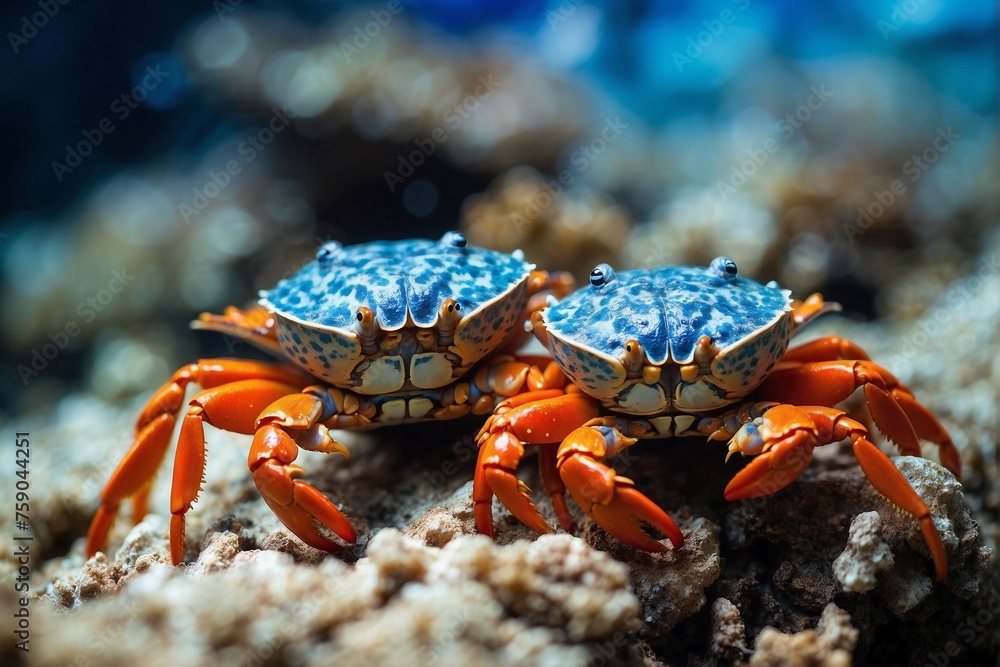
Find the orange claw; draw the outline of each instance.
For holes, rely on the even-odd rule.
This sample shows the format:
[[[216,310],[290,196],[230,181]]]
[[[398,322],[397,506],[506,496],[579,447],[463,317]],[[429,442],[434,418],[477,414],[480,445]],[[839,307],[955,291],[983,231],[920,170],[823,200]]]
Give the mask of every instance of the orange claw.
[[[89,557],[105,547],[120,504],[124,499],[133,498],[134,520],[139,521],[146,512],[146,502],[153,480],[166,454],[178,413],[182,406],[187,384],[195,383],[206,389],[191,400],[192,412],[197,411],[205,421],[229,430],[252,434],[255,412],[282,393],[289,393],[309,380],[302,372],[280,363],[222,359],[203,359],[179,369],[149,400],[137,420],[135,442],[112,474],[102,493],[101,504],[88,530],[86,552]],[[203,446],[203,438],[193,433],[194,426],[186,426],[181,432],[179,457],[180,467],[175,463],[175,488],[172,494],[172,509],[189,506],[196,498],[202,475],[196,449]],[[171,553],[176,562],[183,549],[183,538],[171,538]],[[183,535],[183,517],[171,519],[172,535]],[[184,464],[187,455],[195,456]],[[200,437],[200,445],[184,444],[198,442]]]
[[[282,523],[304,542],[318,549],[333,552],[339,551],[342,547],[321,534],[317,528],[318,524],[332,531],[348,543],[354,543],[357,538],[354,527],[329,499],[309,484],[294,478],[302,474],[302,469],[292,463],[298,455],[298,447],[289,434],[276,424],[265,424],[256,432],[251,448],[248,463],[255,483],[263,498]]]
[[[559,474],[573,498],[594,521],[610,534],[625,543],[646,551],[665,551],[666,547],[646,533],[639,522],[646,522],[667,536],[676,549],[683,545],[683,535],[671,517],[661,508],[633,487],[632,480],[617,475],[615,471],[598,460],[635,441],[606,426],[579,427],[565,439],[559,449],[558,458]]]
[[[481,446],[474,489],[474,499],[477,528],[481,533],[492,535],[493,524],[491,503],[494,493],[514,515],[531,529],[543,534],[553,531],[532,502],[529,488],[515,476],[515,471],[524,453],[523,445],[513,434],[504,431],[489,436]]]
[[[784,403],[825,405],[832,406],[848,398],[858,387],[862,387],[869,412],[876,425],[906,455],[921,456],[919,437],[926,439],[938,445],[942,462],[959,480],[961,473],[960,457],[946,430],[927,409],[913,398],[912,393],[887,370],[874,362],[866,360],[783,361],[760,387],[759,395],[763,398]],[[824,355],[863,351],[851,342],[832,338],[809,344],[788,352],[792,358],[813,359]]]
[[[515,472],[524,454],[523,442],[542,445],[559,443],[573,428],[597,416],[598,405],[583,393],[567,394],[558,389],[542,389],[517,395],[500,403],[477,437],[480,447],[473,487],[473,498],[477,529],[481,533],[493,536],[492,500],[495,495],[521,521],[537,532],[548,534],[552,529],[533,504],[527,488],[516,476]],[[565,527],[573,527],[562,494],[562,484],[544,459],[552,454],[546,452],[539,461],[543,483],[553,500],[560,523]]]
[[[850,438],[859,465],[874,488],[890,502],[916,518],[932,555],[938,580],[945,581],[948,571],[947,559],[941,540],[925,503],[887,456],[867,439],[867,430],[861,423],[849,418],[843,411],[825,406],[800,407],[789,405],[777,405],[762,416],[744,425],[731,441],[731,450],[757,456],[752,462],[735,476],[725,490],[726,500],[755,497],[776,492],[791,483],[809,465],[814,447]]]

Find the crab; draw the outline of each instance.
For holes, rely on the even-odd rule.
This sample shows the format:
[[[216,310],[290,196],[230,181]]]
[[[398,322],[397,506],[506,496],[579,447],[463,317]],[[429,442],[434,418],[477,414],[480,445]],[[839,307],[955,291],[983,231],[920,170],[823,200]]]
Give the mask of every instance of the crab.
[[[480,446],[473,488],[474,515],[479,532],[494,535],[492,501],[495,496],[522,522],[541,534],[553,530],[532,502],[529,489],[515,475],[526,444],[538,445],[539,480],[551,498],[559,523],[572,533],[573,527],[564,496],[566,490],[593,521],[622,542],[650,552],[669,548],[646,532],[640,521],[658,530],[678,549],[683,543],[683,535],[670,515],[635,488],[633,481],[617,473],[602,460],[643,439],[696,436],[729,441],[729,457],[735,453],[755,458],[729,482],[724,495],[729,501],[771,494],[790,484],[809,464],[816,446],[849,440],[860,467],[872,485],[889,501],[916,518],[931,553],[938,579],[944,581],[948,570],[946,555],[927,506],[887,456],[870,441],[867,427],[836,406],[861,387],[873,423],[906,455],[920,456],[920,438],[937,444],[943,465],[958,478],[961,460],[946,430],[900,381],[852,342],[832,335],[788,349],[790,338],[818,315],[840,308],[817,294],[798,302],[773,282],[764,285],[739,275],[735,262],[719,256],[706,267],[673,267],[615,272],[607,263],[594,268],[589,285],[531,315],[530,326],[570,381],[565,387],[528,390],[499,404],[476,438]]]
[[[528,313],[544,305],[546,295],[569,293],[569,275],[535,271],[520,252],[508,254],[468,246],[465,237],[452,231],[439,240],[376,242],[346,247],[334,242],[323,244],[313,261],[269,291],[262,291],[258,303],[245,311],[230,306],[223,315],[202,314],[193,327],[234,335],[271,353],[281,361],[268,362],[232,359],[203,359],[179,369],[151,398],[137,420],[134,443],[108,481],[87,535],[87,556],[104,548],[121,502],[131,497],[135,522],[145,514],[151,485],[169,447],[188,384],[199,384],[203,390],[191,399],[177,439],[170,499],[170,553],[174,565],[183,559],[185,515],[199,496],[205,469],[205,424],[253,437],[247,463],[259,492],[282,523],[307,544],[333,553],[343,547],[323,533],[330,530],[349,544],[357,541],[354,526],[327,497],[299,477],[304,471],[293,463],[300,449],[348,455],[348,449],[331,436],[329,429],[357,429],[409,422],[451,419],[469,414],[488,415],[501,399],[565,382],[556,364],[503,353],[524,333]]]

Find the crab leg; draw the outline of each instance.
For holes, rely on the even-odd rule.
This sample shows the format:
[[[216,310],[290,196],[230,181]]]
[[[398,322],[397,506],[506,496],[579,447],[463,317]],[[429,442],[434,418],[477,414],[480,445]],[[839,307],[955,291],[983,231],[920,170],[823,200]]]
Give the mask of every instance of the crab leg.
[[[316,524],[331,530],[348,543],[356,542],[356,532],[353,526],[329,499],[307,482],[295,479],[305,471],[293,464],[300,447],[325,453],[338,452],[349,457],[348,449],[331,438],[322,420],[328,417],[324,400],[311,393],[295,393],[281,397],[260,414],[248,459],[248,467],[252,473],[255,484],[265,501],[282,523],[304,542],[318,549],[333,552],[339,551],[341,546],[321,534]]]
[[[666,547],[646,533],[639,522],[648,523],[666,535],[676,549],[683,545],[683,535],[671,517],[650,499],[634,488],[634,481],[621,475],[599,460],[635,443],[637,439],[625,435],[610,423],[620,424],[622,420],[616,418],[594,419],[587,425],[576,429],[564,439],[558,450],[558,467],[560,476],[576,502],[594,521],[610,534],[626,544],[648,551],[667,551]]]
[[[223,315],[208,313],[202,313],[199,318],[191,323],[193,329],[214,331],[233,336],[249,342],[262,349],[280,357],[284,355],[277,337],[276,321],[273,313],[258,305],[254,305],[244,311],[233,306],[227,307]]]
[[[206,388],[219,387],[237,381],[251,379],[267,380],[290,385],[302,384],[306,376],[283,364],[223,359],[203,359],[179,369],[166,384],[161,387],[148,402],[137,421],[135,442],[116,468],[102,492],[101,505],[95,514],[88,531],[86,552],[89,557],[104,548],[121,502],[129,497],[133,497],[133,522],[139,522],[147,511],[146,501],[153,479],[165,456],[187,385],[192,382]]]
[[[795,347],[787,350],[780,362],[794,361],[801,362],[811,362],[841,360],[870,360],[869,355],[859,346],[852,341],[835,336],[826,336]]]
[[[252,379],[238,381],[200,392],[191,400],[189,409],[182,423],[174,462],[170,503],[170,546],[172,563],[176,565],[182,561],[184,549],[185,516],[197,499],[204,479],[206,456],[204,430],[204,422],[227,431],[249,435],[255,432],[256,418],[262,409],[280,398],[298,391],[300,387],[272,381]]]
[[[921,456],[918,436],[935,443],[939,448],[942,464],[959,479],[961,474],[960,457],[946,430],[927,409],[913,398],[912,393],[887,370],[872,361],[864,360],[830,360],[806,362],[781,362],[759,389],[759,396],[782,403],[834,405],[848,398],[858,387],[862,387],[871,416],[881,431],[898,446],[903,454]],[[846,341],[841,341],[835,346],[840,349],[853,344]],[[811,350],[807,350],[804,355],[814,354],[822,345],[817,345]]]
[[[594,401],[580,392],[565,393],[560,389],[547,389],[521,394],[500,403],[478,437],[480,447],[473,487],[474,510],[478,532],[493,535],[492,500],[494,493],[516,517],[534,530],[541,533],[551,532],[551,528],[531,501],[530,490],[515,474],[524,452],[523,443],[553,445],[563,440],[576,425],[584,423],[597,415],[598,407]],[[561,493],[561,486],[545,473],[543,478],[546,488],[553,496],[560,522],[565,525],[570,522]]]
[[[867,439],[867,429],[840,410],[824,406],[798,407],[790,405],[777,405],[762,416],[744,425],[732,438],[731,448],[746,454],[757,454],[756,458],[733,478],[725,490],[725,496],[728,501],[772,494],[790,484],[810,463],[814,447],[850,438],[859,465],[875,489],[893,504],[917,519],[934,561],[938,580],[943,581],[947,578],[948,567],[943,545],[926,505],[889,458]]]

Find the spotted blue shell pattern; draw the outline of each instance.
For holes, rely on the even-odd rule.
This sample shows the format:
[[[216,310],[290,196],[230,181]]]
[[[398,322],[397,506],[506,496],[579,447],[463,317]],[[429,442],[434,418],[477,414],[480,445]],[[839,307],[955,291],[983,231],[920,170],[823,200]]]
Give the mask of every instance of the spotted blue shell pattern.
[[[396,330],[406,325],[408,314],[417,327],[429,327],[436,323],[440,306],[447,297],[459,302],[464,317],[468,317],[481,307],[514,289],[527,278],[533,266],[509,254],[473,247],[453,247],[442,241],[413,239],[402,241],[381,241],[340,248],[325,265],[318,260],[311,262],[293,276],[262,295],[261,304],[280,314],[320,328],[353,329],[358,309],[363,306],[371,307],[382,330]]]
[[[463,364],[473,364],[497,348],[519,326],[527,300],[527,278],[534,267],[517,256],[466,246],[464,236],[449,232],[440,241],[418,240],[368,243],[344,248],[333,242],[321,248],[315,260],[270,291],[261,293],[260,304],[278,315],[278,341],[288,358],[306,371],[336,386],[359,389],[354,371],[364,360],[361,343],[354,329],[360,306],[372,309],[382,330],[397,330],[407,325],[408,319],[419,328],[436,324],[442,302],[449,297],[458,302],[463,317],[455,332],[453,349],[458,350]],[[427,357],[414,363],[427,363]]]
[[[618,273],[614,279],[599,287],[585,286],[542,312],[548,331],[569,345],[616,360],[622,355],[625,342],[632,337],[644,347],[650,363],[661,365],[668,360],[682,364],[692,362],[696,341],[706,334],[724,350],[755,334],[775,325],[790,308],[788,292],[772,285],[764,285],[742,276],[723,277],[709,267],[664,267],[656,269],[637,269]],[[600,362],[588,355],[590,363]]]

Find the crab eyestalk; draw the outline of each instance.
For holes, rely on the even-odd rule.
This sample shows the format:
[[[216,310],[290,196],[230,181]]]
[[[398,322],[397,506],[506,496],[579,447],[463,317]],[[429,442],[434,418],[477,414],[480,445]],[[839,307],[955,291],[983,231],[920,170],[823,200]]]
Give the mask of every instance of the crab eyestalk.
[[[525,329],[533,334],[541,344],[547,348],[549,348],[546,324],[540,310],[531,313],[529,322],[525,323]]]
[[[654,365],[650,365],[644,349],[638,341],[631,339],[624,344],[624,354],[619,358],[626,371],[628,379],[640,379],[647,384],[656,384],[660,378],[661,369]]]
[[[437,344],[440,349],[447,349],[453,344],[455,332],[462,316],[460,304],[453,299],[449,298],[443,301],[439,310],[439,314],[436,326],[437,332]]]
[[[718,345],[707,335],[702,335],[697,342],[694,353],[694,359],[695,363],[703,373],[709,373],[711,369],[711,365],[719,353]]]
[[[356,315],[357,323],[354,328],[357,334],[362,347],[362,353],[365,355],[373,355],[379,352],[378,344],[381,330],[374,313],[370,308],[362,306],[358,310]]]

